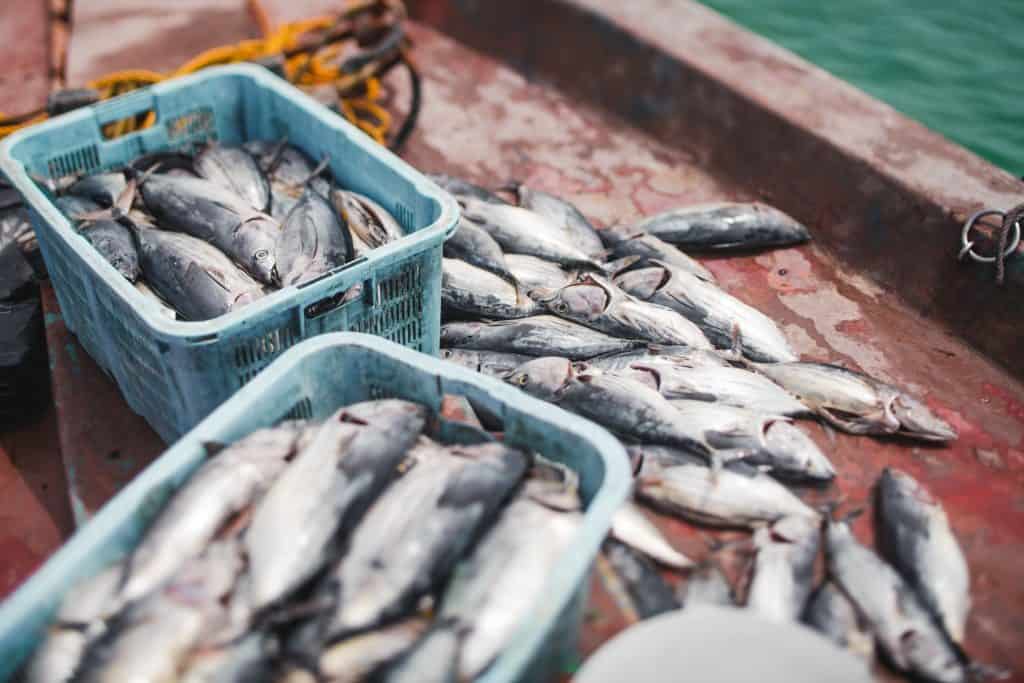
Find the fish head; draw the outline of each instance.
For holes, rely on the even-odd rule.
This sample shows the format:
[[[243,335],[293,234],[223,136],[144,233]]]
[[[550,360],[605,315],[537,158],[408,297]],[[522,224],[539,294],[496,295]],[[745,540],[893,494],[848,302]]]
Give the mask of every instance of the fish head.
[[[936,415],[922,402],[904,393],[897,393],[888,403],[886,412],[898,421],[900,432],[922,439],[940,442],[954,441],[958,435],[954,428]]]
[[[542,400],[551,401],[555,400],[560,392],[568,383],[574,375],[572,364],[568,359],[557,357],[543,357],[526,362],[515,369],[506,381],[511,384]]]
[[[764,439],[769,450],[777,456],[783,456],[804,476],[810,479],[826,481],[834,478],[836,473],[831,463],[813,440],[803,431],[788,421],[776,420],[767,426],[764,433]]]
[[[643,300],[648,300],[658,292],[667,282],[671,276],[671,272],[663,266],[650,266],[621,273],[615,277],[615,283],[632,295]]]
[[[280,283],[280,277],[276,265],[276,261],[271,249],[263,247],[253,251],[249,266],[251,271],[256,278],[262,282],[275,283]]]
[[[571,284],[561,289],[553,300],[546,302],[549,308],[555,313],[575,318],[593,319],[604,313],[610,302],[610,297],[606,289],[593,281],[586,280],[578,283]]]
[[[930,623],[923,623],[918,629],[912,621],[897,639],[899,652],[894,657],[898,664],[902,658],[903,668],[911,669],[922,674],[924,679],[938,683],[962,683],[967,680],[965,667],[955,651]],[[927,620],[927,615],[921,614],[917,620]]]

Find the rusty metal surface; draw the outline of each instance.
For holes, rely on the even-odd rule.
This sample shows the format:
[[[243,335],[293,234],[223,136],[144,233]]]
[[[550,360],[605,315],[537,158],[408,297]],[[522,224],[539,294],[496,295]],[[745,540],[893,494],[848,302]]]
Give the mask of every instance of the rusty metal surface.
[[[3,70],[0,74],[0,112],[10,115],[27,112],[44,105],[49,89],[49,40],[48,5],[45,0],[27,0],[20,2],[0,2],[0,53],[3,57]]]
[[[75,524],[80,526],[113,495],[166,448],[142,417],[132,412],[124,401],[114,381],[97,366],[64,324],[52,287],[47,283],[43,288],[46,336],[49,353],[61,455],[66,475],[66,488]]]
[[[899,466],[922,479],[945,504],[970,561],[975,606],[968,627],[968,648],[979,659],[1004,665],[1024,676],[1024,654],[1017,646],[1024,632],[1024,588],[1017,578],[1016,563],[1024,544],[1024,389],[992,363],[891,295],[896,274],[879,268],[871,249],[887,250],[906,237],[889,202],[897,195],[908,212],[932,186],[908,188],[880,171],[852,163],[852,152],[766,107],[762,110],[707,72],[639,48],[658,34],[648,27],[613,30],[595,18],[564,24],[566,11],[579,20],[583,2],[486,3],[418,1],[419,16],[524,68],[527,74],[557,85],[531,84],[519,73],[429,28],[414,27],[418,62],[425,72],[425,100],[421,126],[411,139],[407,158],[422,170],[455,172],[492,185],[512,176],[574,199],[585,213],[607,225],[676,205],[714,199],[767,198],[810,220],[817,240],[812,246],[708,262],[725,287],[779,320],[793,345],[809,358],[842,362],[912,388],[962,431],[960,441],[945,450],[832,434],[817,426],[810,427],[841,472],[836,487],[807,495],[816,500],[843,498],[845,508],[867,505],[871,484],[885,465]],[[56,321],[48,325],[63,446],[76,455],[65,458],[85,510],[114,492],[160,445],[150,440],[109,382]],[[78,0],[76,20],[69,73],[94,75],[106,69],[158,64],[167,41],[158,18],[138,25],[128,47],[77,42],[84,18],[101,22],[105,0]],[[626,624],[596,573],[581,650],[588,654]],[[763,86],[807,87],[807,77],[822,91],[836,83],[792,63],[792,56],[773,48],[766,74],[747,64]],[[679,31],[704,31],[716,56],[734,28],[681,2],[672,8],[709,24],[678,21]],[[681,550],[698,559],[710,554],[701,535],[683,523],[658,516],[657,521]],[[669,93],[692,88],[690,105],[672,110],[652,90],[651,70]],[[880,105],[842,85],[851,116],[876,116]],[[322,11],[320,2],[275,3],[270,12],[284,19]],[[764,58],[765,46],[744,32],[746,57],[735,61],[738,79],[745,61]],[[925,266],[907,265],[908,301],[940,277],[936,272],[917,285],[909,278]],[[960,189],[939,191],[926,202],[939,207],[970,186],[949,176]],[[934,236],[918,245],[924,264],[947,246]],[[742,552],[722,555],[734,580],[745,566]],[[870,541],[870,513],[854,524],[859,537]],[[941,152],[944,144],[927,136],[927,143],[904,147],[907,156],[922,146]],[[131,459],[123,472],[107,455],[116,448]],[[984,173],[967,160],[956,168],[982,182]],[[553,52],[585,56],[556,68]],[[934,218],[929,236],[947,228],[948,218]],[[523,25],[522,6],[531,12],[531,31],[512,30]],[[823,212],[827,202],[840,200],[841,216]],[[501,35],[483,17],[508,20]],[[905,138],[900,133],[885,154],[896,154]],[[809,105],[793,109],[793,116],[815,116]],[[867,231],[866,214],[886,230]],[[613,3],[587,2],[611,13]],[[234,40],[253,30],[239,25]],[[624,97],[627,83],[640,99]],[[624,22],[647,21],[630,14]],[[905,258],[905,245],[892,256]],[[544,32],[558,30],[558,42]],[[854,135],[843,127],[835,136]],[[640,56],[651,58],[641,70]]]
[[[55,550],[73,530],[65,489],[64,471],[61,463],[54,410],[51,408],[35,420],[0,434],[0,599],[11,592]],[[5,68],[0,77],[0,111],[9,114],[25,113],[42,105],[48,91],[48,7],[45,0],[30,0],[19,3],[0,3],[0,53]]]
[[[0,559],[0,600],[9,593],[48,558],[74,530],[67,497],[64,470],[61,462],[54,409],[50,409],[37,420],[0,435]]]
[[[787,51],[735,25],[709,9],[688,0],[539,0],[523,3],[473,2],[466,0],[414,0],[414,15],[469,45],[503,59],[530,78],[552,83],[560,90],[621,117],[669,145],[688,150],[699,165],[731,179],[808,223],[818,239],[852,268],[897,292],[919,312],[954,331],[1020,376],[1024,375],[1023,307],[1017,301],[1024,282],[1024,257],[1008,263],[1006,287],[996,287],[992,269],[957,264],[958,231],[967,215],[983,205],[1006,210],[1024,199],[1024,183]]]

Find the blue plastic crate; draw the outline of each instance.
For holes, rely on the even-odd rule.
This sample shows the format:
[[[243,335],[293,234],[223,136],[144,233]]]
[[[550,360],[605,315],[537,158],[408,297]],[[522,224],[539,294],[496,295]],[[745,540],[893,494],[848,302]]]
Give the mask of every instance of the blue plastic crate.
[[[115,497],[0,608],[0,681],[8,677],[34,648],[66,591],[78,581],[92,575],[130,551],[169,495],[184,482],[205,457],[205,442],[229,442],[288,417],[324,418],[341,406],[373,398],[396,397],[419,402],[438,412],[445,393],[465,396],[481,413],[492,414],[503,421],[505,443],[539,452],[578,471],[586,510],[580,532],[550,576],[545,592],[521,627],[518,635],[481,680],[487,683],[551,680],[566,664],[574,662],[592,563],[611,524],[612,516],[628,495],[631,479],[627,457],[619,442],[595,424],[528,396],[500,381],[366,335],[345,333],[319,336],[289,351],[180,440]]]
[[[441,258],[443,242],[456,227],[459,209],[452,199],[429,180],[327,108],[259,66],[239,65],[207,69],[194,75],[161,83],[63,116],[12,135],[0,147],[0,167],[25,198],[64,318],[87,351],[117,382],[131,409],[144,416],[167,443],[187,431],[293,344],[315,335],[333,331],[358,331],[378,335],[432,355],[439,347]],[[344,187],[366,194],[388,209],[410,234],[313,281],[283,289],[228,315],[206,322],[176,322],[161,316],[154,302],[143,297],[86,242],[29,175],[51,177],[120,167],[146,153],[187,147],[210,139],[233,145],[251,139],[284,138],[316,160],[329,154],[331,171]],[[148,110],[157,114],[154,126],[122,137],[105,140],[101,126]],[[362,296],[343,304],[340,296],[353,285],[362,285]]]

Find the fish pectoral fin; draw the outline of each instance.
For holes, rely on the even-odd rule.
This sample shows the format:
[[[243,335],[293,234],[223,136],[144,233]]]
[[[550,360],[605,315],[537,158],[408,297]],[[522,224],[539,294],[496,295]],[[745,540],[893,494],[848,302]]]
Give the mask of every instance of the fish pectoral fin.
[[[832,426],[848,433],[856,435],[864,435],[877,433],[881,431],[878,422],[867,417],[849,413],[837,409],[821,406],[816,413]]]

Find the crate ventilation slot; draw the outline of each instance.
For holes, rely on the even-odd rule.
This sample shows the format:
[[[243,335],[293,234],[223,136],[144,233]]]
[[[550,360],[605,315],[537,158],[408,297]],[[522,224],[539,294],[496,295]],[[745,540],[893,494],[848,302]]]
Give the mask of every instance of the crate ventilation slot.
[[[88,145],[50,159],[47,163],[48,175],[52,178],[56,178],[95,171],[99,166],[99,158],[97,149],[95,145]]]

